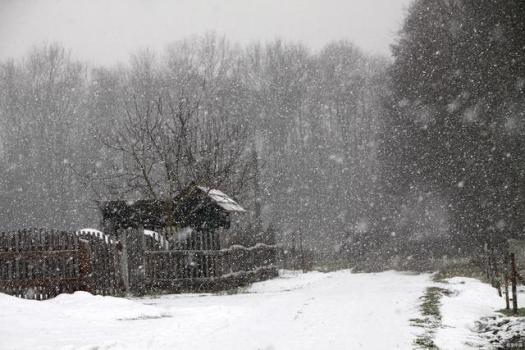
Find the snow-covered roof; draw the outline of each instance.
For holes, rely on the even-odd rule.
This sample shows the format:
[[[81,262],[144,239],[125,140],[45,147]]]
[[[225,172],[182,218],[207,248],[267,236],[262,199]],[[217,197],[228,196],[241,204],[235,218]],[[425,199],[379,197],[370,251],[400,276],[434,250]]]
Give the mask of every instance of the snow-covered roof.
[[[197,186],[197,188],[206,193],[208,197],[227,212],[247,212],[240,205],[227,195],[221,191],[216,189],[211,189],[207,187]]]

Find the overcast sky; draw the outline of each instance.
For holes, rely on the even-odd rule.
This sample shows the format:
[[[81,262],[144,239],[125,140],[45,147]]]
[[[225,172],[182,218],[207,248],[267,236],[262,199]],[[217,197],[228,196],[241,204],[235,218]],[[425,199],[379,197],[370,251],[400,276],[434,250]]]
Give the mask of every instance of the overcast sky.
[[[255,40],[265,42],[278,37],[286,40],[301,41],[316,50],[332,40],[348,39],[370,53],[389,54],[389,47],[401,25],[405,11],[411,0],[0,0],[0,59],[24,55],[33,44],[59,42],[71,49],[76,56],[101,64],[109,64],[127,59],[129,54],[140,48],[162,49],[167,43],[195,34],[202,34],[212,31],[242,44]]]

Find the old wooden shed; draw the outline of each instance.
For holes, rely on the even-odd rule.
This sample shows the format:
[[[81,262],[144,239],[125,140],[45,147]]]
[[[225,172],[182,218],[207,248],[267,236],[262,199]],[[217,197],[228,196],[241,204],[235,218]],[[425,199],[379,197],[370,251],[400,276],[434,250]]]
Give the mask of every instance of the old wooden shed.
[[[102,214],[104,232],[117,236],[118,229],[137,228],[142,228],[156,232],[162,232],[172,249],[193,250],[201,250],[220,249],[220,241],[217,230],[222,228],[226,229],[230,227],[232,214],[246,212],[237,202],[221,191],[202,186],[191,185],[178,196],[170,200],[145,200],[127,201],[121,200],[100,202],[99,206]]]

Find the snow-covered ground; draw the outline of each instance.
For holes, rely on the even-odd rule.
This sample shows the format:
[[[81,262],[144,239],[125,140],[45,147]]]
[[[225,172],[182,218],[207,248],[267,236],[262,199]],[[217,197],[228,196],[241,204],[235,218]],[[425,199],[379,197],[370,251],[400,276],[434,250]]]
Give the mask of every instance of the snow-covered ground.
[[[479,319],[495,314],[495,311],[503,309],[505,305],[504,299],[498,296],[496,289],[487,284],[475,279],[462,277],[455,277],[448,280],[446,284],[440,284],[440,286],[446,288],[453,293],[449,296],[442,296],[441,301],[442,327],[437,330],[434,341],[437,346],[441,349],[447,349],[455,350],[464,349],[469,345],[473,348],[491,349],[489,344],[477,334],[475,324]],[[518,294],[518,305],[523,306],[525,302],[525,294],[521,288]]]
[[[401,349],[410,349],[415,330],[409,326],[409,319],[418,315],[417,300],[429,282],[429,275],[415,275],[393,272],[370,274],[352,274],[349,270],[330,273],[311,272],[306,274],[284,273],[280,278],[255,284],[243,293],[231,295],[171,295],[131,299],[95,296],[80,292],[41,302],[24,300],[0,294],[0,349],[229,349]]]
[[[313,272],[305,274],[286,272],[276,279],[255,284],[241,293],[229,295],[171,295],[132,299],[96,296],[81,292],[70,295],[62,295],[47,301],[31,301],[0,294],[0,349],[193,349],[346,349],[412,349],[414,339],[422,330],[410,325],[410,319],[418,317],[420,297],[428,286],[436,285],[428,274],[411,274],[391,271],[371,274],[354,274],[347,270],[328,273]],[[452,296],[442,298],[443,327],[436,332],[436,343],[442,349],[465,349],[465,341],[472,341],[475,335],[470,329],[478,318],[500,307],[502,302],[491,287],[471,279],[452,279],[447,287],[457,292]]]

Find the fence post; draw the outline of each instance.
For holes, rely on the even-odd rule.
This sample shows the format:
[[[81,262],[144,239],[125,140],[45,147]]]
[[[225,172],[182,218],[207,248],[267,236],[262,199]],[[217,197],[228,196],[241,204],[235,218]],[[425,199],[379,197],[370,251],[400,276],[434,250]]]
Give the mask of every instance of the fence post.
[[[508,283],[509,279],[508,266],[508,255],[509,254],[505,253],[504,258],[504,264],[503,262],[504,268],[503,278],[504,280],[504,290],[506,306],[506,310],[509,310],[510,308],[509,291],[509,287]]]
[[[300,245],[301,263],[301,268],[303,273],[307,272],[306,271],[304,256],[303,243],[303,235],[302,231],[303,230],[299,231],[299,241]]]
[[[491,281],[490,264],[489,253],[488,248],[488,244],[486,241],[484,244],[484,256],[486,271],[485,269],[486,276],[488,281]]]
[[[517,275],[515,259],[515,254],[511,252],[510,258],[511,256],[511,273],[512,293],[513,309],[513,313],[516,314],[518,313],[517,294]]]
[[[144,263],[144,240],[143,227],[136,228],[130,228],[122,231],[122,258],[121,263],[124,286],[127,293],[139,294],[139,295],[144,293],[145,272]]]
[[[92,274],[93,270],[91,258],[91,254],[92,254],[89,242],[85,241],[81,239],[78,239],[79,259],[80,257],[79,266],[79,278],[82,289],[87,292],[94,293],[94,289],[92,283]]]
[[[118,229],[118,236],[120,239],[121,248],[120,265],[120,270],[123,287],[126,293],[130,293],[129,278],[128,258],[127,237],[127,230],[123,229]]]

